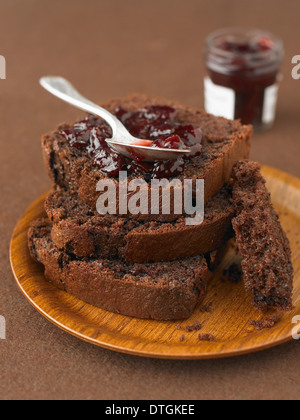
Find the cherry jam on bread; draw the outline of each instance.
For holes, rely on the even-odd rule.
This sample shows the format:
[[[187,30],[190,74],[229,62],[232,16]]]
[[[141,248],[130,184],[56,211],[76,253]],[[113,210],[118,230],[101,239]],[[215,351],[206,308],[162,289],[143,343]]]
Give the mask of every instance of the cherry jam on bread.
[[[103,174],[113,177],[117,177],[120,171],[126,171],[138,176],[147,176],[151,178],[167,178],[176,176],[183,172],[186,159],[191,159],[201,154],[202,146],[202,132],[200,127],[191,124],[185,125],[179,122],[176,109],[172,107],[161,105],[148,106],[138,111],[130,111],[120,107],[115,110],[115,114],[132,135],[140,139],[145,139],[145,143],[141,142],[137,144],[153,147],[172,149],[191,149],[191,153],[186,156],[173,161],[148,163],[139,161],[139,158],[133,155],[131,160],[117,153],[107,145],[106,140],[112,137],[112,133],[110,128],[107,123],[100,118],[90,115],[73,125],[72,129],[64,130],[59,133],[64,136],[71,146],[80,150],[84,150],[91,156],[94,165],[98,167]]]

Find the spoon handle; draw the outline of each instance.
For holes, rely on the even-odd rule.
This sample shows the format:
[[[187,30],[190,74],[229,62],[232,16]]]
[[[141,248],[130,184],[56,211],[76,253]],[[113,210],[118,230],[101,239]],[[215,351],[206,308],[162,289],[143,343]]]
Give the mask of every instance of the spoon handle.
[[[113,115],[105,109],[92,102],[80,94],[69,81],[61,77],[49,76],[40,79],[40,85],[55,96],[72,105],[82,110],[102,118],[109,124],[113,132],[113,137],[118,133],[124,133],[125,136],[129,134],[126,129],[120,121]]]

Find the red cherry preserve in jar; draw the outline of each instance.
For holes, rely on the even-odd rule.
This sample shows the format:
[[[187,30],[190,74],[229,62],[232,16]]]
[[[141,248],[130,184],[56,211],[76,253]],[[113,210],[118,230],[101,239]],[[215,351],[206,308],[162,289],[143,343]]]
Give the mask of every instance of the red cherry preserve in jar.
[[[230,119],[239,119],[245,124],[253,124],[255,131],[261,131],[271,128],[275,120],[279,82],[280,69],[284,54],[283,44],[280,39],[267,32],[254,29],[245,29],[238,28],[221,30],[213,33],[207,39],[205,56],[207,75],[205,79],[205,107],[207,112]]]

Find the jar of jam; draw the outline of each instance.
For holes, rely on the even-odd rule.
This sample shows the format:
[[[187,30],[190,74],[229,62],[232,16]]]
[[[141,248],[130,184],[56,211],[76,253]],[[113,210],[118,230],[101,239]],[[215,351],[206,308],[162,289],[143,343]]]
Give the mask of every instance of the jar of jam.
[[[207,73],[205,80],[205,107],[207,112],[230,119],[239,119],[245,124],[253,124],[255,131],[266,130],[272,126],[275,120],[280,71],[281,64],[284,56],[283,44],[280,39],[269,33],[261,30],[236,28],[222,30],[212,33],[208,38],[206,44],[205,58]]]

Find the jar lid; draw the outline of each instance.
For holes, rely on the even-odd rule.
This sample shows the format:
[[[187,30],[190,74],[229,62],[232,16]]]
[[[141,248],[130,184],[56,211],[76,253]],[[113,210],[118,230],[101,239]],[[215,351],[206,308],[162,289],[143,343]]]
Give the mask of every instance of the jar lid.
[[[229,28],[215,31],[206,39],[206,59],[208,68],[217,72],[224,74],[228,74],[242,71],[247,72],[258,74],[263,74],[278,69],[282,61],[284,54],[284,50],[282,41],[274,35],[269,32],[256,29],[234,28]]]

